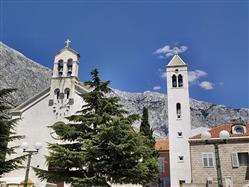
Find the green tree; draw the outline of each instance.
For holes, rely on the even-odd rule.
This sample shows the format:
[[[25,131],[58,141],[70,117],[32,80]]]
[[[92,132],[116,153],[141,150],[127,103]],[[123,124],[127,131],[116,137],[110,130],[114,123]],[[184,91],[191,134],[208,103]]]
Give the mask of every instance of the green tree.
[[[135,132],[132,127],[133,122],[138,119],[138,115],[128,115],[126,111],[122,109],[122,106],[118,103],[119,99],[110,95],[112,91],[108,86],[111,81],[101,82],[98,71],[95,69],[91,72],[92,80],[84,83],[92,91],[86,92],[81,95],[85,102],[81,110],[74,115],[67,118],[70,123],[53,126],[52,127],[63,143],[59,144],[49,144],[50,154],[46,158],[48,164],[56,167],[52,170],[48,171],[37,168],[34,168],[38,177],[52,181],[65,181],[75,187],[108,186],[112,183],[124,183],[143,184],[149,181],[156,179],[158,175],[158,164],[156,159],[150,157],[153,150],[145,144],[147,137],[143,136],[139,133]]]
[[[143,107],[142,121],[141,122],[140,129],[140,133],[152,140],[154,140],[153,135],[153,131],[150,127],[149,121],[148,110],[146,107]]]
[[[12,119],[10,114],[10,110],[13,108],[13,104],[11,101],[10,97],[11,93],[15,91],[15,89],[1,89],[0,92],[0,177],[4,174],[14,170],[22,167],[22,162],[25,158],[25,156],[21,156],[13,158],[12,158],[15,153],[15,149],[19,147],[17,146],[11,146],[13,147],[8,146],[8,143],[15,140],[21,139],[23,137],[17,135],[14,130],[16,123],[18,119]]]
[[[151,150],[150,155],[147,155],[152,159],[158,160],[158,153],[155,149],[155,144],[156,142],[154,137],[153,136],[153,131],[150,127],[149,120],[148,109],[145,107],[143,107],[143,112],[141,120],[140,131],[140,132],[143,136],[147,137],[146,141],[144,142]],[[154,181],[152,179],[151,181],[147,181],[147,183],[150,182]],[[144,183],[144,186],[146,186],[146,183]],[[160,170],[156,171],[159,172],[159,171]]]

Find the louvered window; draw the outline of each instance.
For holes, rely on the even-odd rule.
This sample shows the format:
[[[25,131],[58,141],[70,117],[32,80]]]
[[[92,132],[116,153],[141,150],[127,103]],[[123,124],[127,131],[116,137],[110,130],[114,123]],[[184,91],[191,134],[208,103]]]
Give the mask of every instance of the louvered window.
[[[231,155],[232,167],[239,167],[239,165],[238,154],[236,153],[232,153]]]

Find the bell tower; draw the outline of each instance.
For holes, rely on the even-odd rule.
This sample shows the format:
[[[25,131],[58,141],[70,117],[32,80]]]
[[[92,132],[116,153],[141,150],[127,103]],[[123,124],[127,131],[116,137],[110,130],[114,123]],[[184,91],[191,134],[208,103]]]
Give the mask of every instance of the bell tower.
[[[78,72],[80,59],[80,55],[70,47],[70,45],[71,41],[67,39],[65,42],[65,47],[63,48],[55,55],[54,60],[53,73],[51,82],[49,106],[53,106],[53,111],[55,114],[57,118],[64,117],[65,117],[68,112],[71,104],[72,106],[74,102],[75,86],[78,82]]]
[[[188,141],[191,135],[190,107],[189,100],[188,70],[187,64],[181,59],[177,52],[177,49],[173,50],[175,54],[167,66],[166,70],[167,72],[167,86],[168,108],[168,115],[169,133],[170,167],[170,179],[172,187],[179,187],[183,183],[191,183],[191,174],[190,151],[190,147]]]

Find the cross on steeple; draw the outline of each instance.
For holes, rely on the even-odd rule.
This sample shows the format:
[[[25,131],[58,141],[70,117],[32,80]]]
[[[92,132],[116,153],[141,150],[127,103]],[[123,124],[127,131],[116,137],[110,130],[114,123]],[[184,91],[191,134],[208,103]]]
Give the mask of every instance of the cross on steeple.
[[[66,46],[65,47],[69,48],[69,46],[71,42],[68,38],[65,42]]]
[[[174,47],[173,50],[174,55],[178,55],[179,51],[179,48],[178,47]]]

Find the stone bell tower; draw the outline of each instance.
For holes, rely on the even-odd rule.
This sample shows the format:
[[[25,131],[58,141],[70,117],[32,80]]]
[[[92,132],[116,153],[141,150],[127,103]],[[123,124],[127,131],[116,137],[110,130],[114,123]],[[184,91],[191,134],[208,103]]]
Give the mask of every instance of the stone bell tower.
[[[61,118],[66,116],[66,115],[70,109],[70,105],[73,105],[74,102],[75,86],[78,82],[78,74],[80,55],[70,47],[70,45],[71,41],[67,39],[65,42],[65,47],[60,50],[55,56],[54,61],[52,80],[51,79],[50,95],[49,106],[53,106],[53,110],[57,118]]]
[[[190,107],[189,100],[188,70],[187,64],[181,59],[177,52],[177,48],[174,51],[175,54],[167,66],[166,70],[167,72],[167,86],[168,108],[168,113],[169,135],[170,164],[170,175],[171,187],[178,187],[185,183],[191,183],[191,173],[190,152],[190,148],[188,140],[191,135]]]

